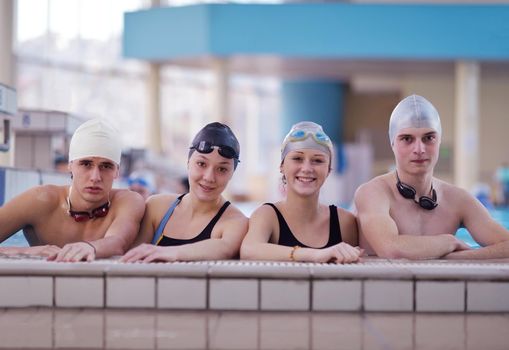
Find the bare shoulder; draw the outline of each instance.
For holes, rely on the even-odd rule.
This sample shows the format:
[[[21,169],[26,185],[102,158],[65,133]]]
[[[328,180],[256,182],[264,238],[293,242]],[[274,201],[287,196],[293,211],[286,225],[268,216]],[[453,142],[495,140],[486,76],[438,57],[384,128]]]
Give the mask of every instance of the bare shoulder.
[[[343,241],[354,246],[358,245],[358,228],[356,216],[351,212],[342,208],[338,208],[339,221],[340,225],[341,234],[342,234]]]
[[[241,210],[234,205],[230,204],[221,217],[220,221],[218,223],[218,227],[226,228],[235,230],[241,232],[245,234],[247,230],[249,219],[243,214]]]
[[[19,196],[23,201],[27,200],[30,202],[26,204],[46,206],[48,210],[60,204],[62,199],[67,197],[67,186],[45,185],[41,185],[31,188],[24,192]]]
[[[234,204],[230,204],[224,214],[225,218],[229,219],[233,219],[246,220],[248,219],[244,213],[236,206]]]
[[[388,173],[383,175],[378,176],[363,184],[358,187],[356,191],[354,196],[354,200],[356,204],[360,201],[375,197],[381,197],[391,195],[392,173]]]
[[[270,205],[262,204],[252,213],[250,220],[252,219],[259,220],[277,220],[277,216],[275,211]],[[276,205],[280,202],[272,204]]]
[[[433,178],[433,185],[437,193],[438,198],[439,202],[443,203],[447,203],[452,207],[464,207],[468,204],[476,203],[476,198],[466,190],[464,189],[446,182],[439,179]]]
[[[111,197],[112,205],[115,205],[115,203],[119,203],[120,205],[127,204],[131,205],[136,204],[140,205],[144,203],[143,197],[139,194],[133,191],[132,191],[125,189],[112,189],[111,192]]]
[[[466,196],[471,197],[470,193],[464,189],[437,178],[433,178],[433,185],[435,189],[440,191],[441,192],[446,196]]]
[[[172,204],[178,197],[180,195],[176,194],[154,194],[156,195],[151,195],[146,201],[148,206],[149,205],[156,206],[163,205],[168,206]]]

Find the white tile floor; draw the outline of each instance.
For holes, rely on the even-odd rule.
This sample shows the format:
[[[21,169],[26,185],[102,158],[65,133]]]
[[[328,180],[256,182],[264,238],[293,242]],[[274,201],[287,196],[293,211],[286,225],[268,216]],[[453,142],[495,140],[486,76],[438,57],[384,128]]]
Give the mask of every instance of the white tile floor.
[[[226,349],[406,349],[424,350],[429,349],[478,349],[487,350],[508,348],[507,333],[509,329],[509,314],[488,314],[382,313],[280,312],[209,312],[140,310],[68,309],[25,308],[21,309],[0,309],[0,349]]]

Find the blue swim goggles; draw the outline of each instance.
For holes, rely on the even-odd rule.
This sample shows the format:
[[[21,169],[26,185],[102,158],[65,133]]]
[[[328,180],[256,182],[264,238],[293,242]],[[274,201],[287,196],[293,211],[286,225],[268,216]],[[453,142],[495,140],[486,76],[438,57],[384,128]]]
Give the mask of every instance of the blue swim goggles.
[[[316,143],[321,144],[327,147],[331,147],[332,143],[330,139],[324,132],[318,131],[295,130],[288,136],[288,140],[292,142],[294,142],[301,141],[306,139],[310,136],[312,136]]]

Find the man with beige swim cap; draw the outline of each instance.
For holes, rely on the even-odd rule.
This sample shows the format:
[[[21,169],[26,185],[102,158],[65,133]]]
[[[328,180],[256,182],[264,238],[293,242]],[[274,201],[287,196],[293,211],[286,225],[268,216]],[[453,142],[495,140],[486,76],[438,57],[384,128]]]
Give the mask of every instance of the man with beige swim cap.
[[[69,146],[69,169],[72,181],[70,186],[43,185],[32,188],[20,194],[0,208],[0,242],[22,229],[30,247],[0,247],[0,253],[9,254],[24,254],[44,256],[50,260],[61,261],[90,261],[96,258],[102,258],[124,254],[136,236],[144,210],[144,201],[139,194],[126,190],[112,189],[113,182],[119,175],[119,167],[121,156],[121,150],[119,134],[108,122],[98,119],[93,119],[84,123],[75,131]]]
[[[494,220],[480,202],[465,190],[435,178],[433,172],[438,159],[442,132],[439,114],[432,104],[421,96],[413,95],[405,98],[395,108],[391,116],[389,126],[389,137],[396,163],[396,170],[377,177],[359,187],[354,200],[358,216],[360,235],[360,246],[368,252],[386,258],[427,259],[439,258],[456,259],[484,259],[509,257],[509,232]],[[455,236],[457,229],[464,226],[481,248],[473,249]]]

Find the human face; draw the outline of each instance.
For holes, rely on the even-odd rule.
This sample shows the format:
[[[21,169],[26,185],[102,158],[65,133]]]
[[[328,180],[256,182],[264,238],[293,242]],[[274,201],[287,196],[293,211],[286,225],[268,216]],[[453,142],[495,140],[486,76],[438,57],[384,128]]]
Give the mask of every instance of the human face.
[[[440,138],[438,134],[434,129],[428,128],[404,128],[399,131],[396,136],[392,147],[399,172],[405,172],[416,175],[432,172],[435,165],[438,160],[440,142]]]
[[[313,149],[300,149],[289,152],[284,159],[281,165],[281,171],[285,177],[287,182],[287,190],[295,192],[302,195],[310,195],[315,194],[319,191],[330,171],[330,158],[327,153]]]
[[[223,157],[219,154],[216,148],[210,153],[205,153],[194,152],[189,159],[188,163],[190,192],[197,196],[200,200],[209,201],[217,200],[224,190],[229,181],[233,175],[234,169],[234,160]]]
[[[73,176],[73,193],[76,191],[81,194],[81,197],[86,201],[94,203],[97,202],[102,202],[109,199],[109,193],[112,187],[113,181],[118,177],[119,173],[118,165],[112,161],[106,158],[96,157],[86,157],[84,158],[76,159],[69,163],[69,168]],[[79,204],[74,200],[73,205]]]

